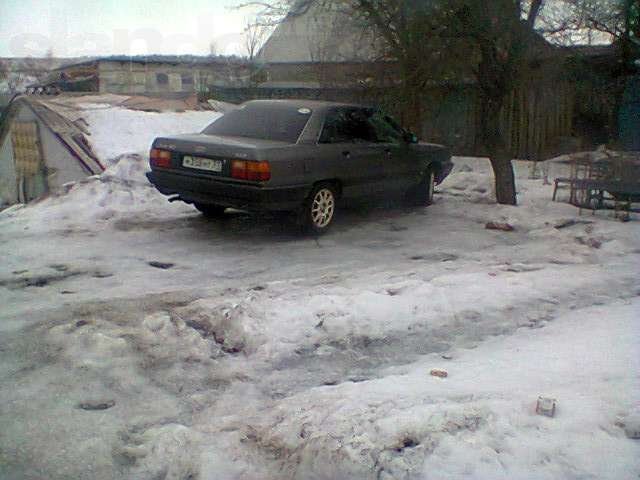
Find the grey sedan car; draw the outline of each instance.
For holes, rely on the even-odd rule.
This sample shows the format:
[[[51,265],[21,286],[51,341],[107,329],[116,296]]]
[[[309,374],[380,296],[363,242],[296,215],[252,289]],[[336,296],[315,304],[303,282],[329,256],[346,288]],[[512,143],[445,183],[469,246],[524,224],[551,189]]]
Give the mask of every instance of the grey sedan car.
[[[332,224],[337,203],[359,198],[371,199],[402,195],[415,205],[428,205],[432,202],[434,185],[443,180],[452,169],[449,151],[441,145],[418,142],[414,135],[400,127],[393,119],[376,108],[340,103],[297,100],[257,100],[248,102],[219,118],[198,134],[161,137],[154,140],[150,154],[151,171],[147,175],[152,184],[171,201],[180,200],[191,204],[208,216],[221,216],[228,207],[252,211],[289,211],[297,213],[299,222],[307,231],[322,233]]]

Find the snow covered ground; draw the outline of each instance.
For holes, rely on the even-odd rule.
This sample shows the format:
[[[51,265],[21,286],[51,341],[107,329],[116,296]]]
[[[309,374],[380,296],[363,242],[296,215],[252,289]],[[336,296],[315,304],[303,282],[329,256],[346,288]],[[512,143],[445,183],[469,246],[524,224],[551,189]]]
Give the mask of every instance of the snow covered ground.
[[[573,206],[550,202],[552,187],[529,178],[529,167],[518,162],[519,208],[491,204],[491,176],[486,160],[457,158],[454,172],[439,189],[434,206],[415,210],[395,204],[342,211],[332,232],[318,239],[295,236],[284,219],[233,214],[223,222],[208,222],[190,206],[169,203],[145,182],[146,158],[128,154],[99,177],[90,178],[37,203],[0,212],[0,478],[17,479],[429,479],[635,479],[640,472],[640,440],[631,438],[640,426],[640,227],[636,218],[625,224],[604,213],[579,215]],[[537,396],[556,398],[558,411],[553,419],[535,414]],[[487,221],[510,222],[516,231],[504,232],[484,229]],[[433,367],[448,371],[446,379],[429,375]],[[550,178],[563,167],[554,162]]]
[[[122,154],[129,153],[148,154],[152,142],[157,136],[176,134],[200,132],[222,114],[211,111],[159,112],[146,112],[133,110],[108,104],[92,103],[82,103],[77,106],[83,109],[82,117],[87,124],[90,135],[89,139],[97,156],[108,164]]]

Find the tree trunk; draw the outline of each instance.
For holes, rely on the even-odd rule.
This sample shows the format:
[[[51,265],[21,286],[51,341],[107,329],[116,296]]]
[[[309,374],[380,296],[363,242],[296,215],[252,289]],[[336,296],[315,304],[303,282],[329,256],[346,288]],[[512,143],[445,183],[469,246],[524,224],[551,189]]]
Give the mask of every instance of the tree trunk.
[[[422,110],[420,89],[411,85],[406,93],[405,101],[406,105],[407,122],[406,124],[412,132],[419,136],[422,130]]]
[[[404,126],[419,136],[422,129],[422,111],[421,98],[422,90],[420,86],[416,83],[417,79],[415,73],[411,67],[411,62],[406,59],[402,63],[402,81],[401,100],[400,98]]]
[[[514,172],[511,160],[510,155],[503,150],[502,152],[489,152],[492,168],[494,173],[496,198],[497,202],[501,204],[516,205],[517,203],[515,180]]]
[[[501,204],[513,205],[517,205],[515,178],[511,158],[511,154],[505,146],[504,138],[501,131],[500,118],[500,113],[502,105],[502,99],[494,98],[490,98],[486,92],[481,92],[481,130],[482,140],[490,160],[494,174],[495,182],[496,201]]]

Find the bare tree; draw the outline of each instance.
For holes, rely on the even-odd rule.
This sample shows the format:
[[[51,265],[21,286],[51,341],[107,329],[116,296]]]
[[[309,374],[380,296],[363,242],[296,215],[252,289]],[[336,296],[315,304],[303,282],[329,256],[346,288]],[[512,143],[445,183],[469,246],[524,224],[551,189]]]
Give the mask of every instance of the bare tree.
[[[533,0],[525,5],[519,0],[493,0],[487,3],[474,0],[454,0],[447,2],[416,2],[409,0],[353,0],[353,7],[363,20],[368,22],[385,42],[388,56],[397,61],[405,105],[408,110],[409,126],[420,127],[421,96],[426,84],[435,79],[445,78],[450,74],[459,76],[469,72],[475,76],[479,100],[480,119],[477,131],[477,141],[489,157],[494,171],[496,198],[499,203],[516,204],[516,189],[511,157],[501,130],[500,113],[507,98],[520,81],[529,51],[529,46],[534,39],[533,27],[544,4],[544,0]]]
[[[627,68],[632,68],[634,43],[637,49],[640,45],[640,2],[636,0],[559,0],[562,10],[568,14],[569,19],[563,22],[565,27],[564,33],[572,36],[572,40],[583,40],[586,35],[589,39],[595,34],[599,43],[608,42],[616,42],[620,47],[623,64]]]
[[[244,30],[244,52],[249,60],[254,60],[265,41],[267,39],[271,29],[266,25],[261,22],[259,18],[255,18],[252,20],[248,20]]]
[[[351,17],[366,24],[380,41],[380,58],[396,61],[396,74],[399,80],[398,99],[404,124],[418,131],[422,125],[422,97],[427,84],[466,71],[475,73],[477,79],[482,117],[478,131],[479,140],[490,157],[496,180],[496,196],[499,203],[516,204],[516,190],[511,158],[505,148],[500,128],[499,116],[503,103],[515,85],[519,66],[523,61],[525,41],[521,19],[521,2],[517,0],[494,0],[488,3],[471,0],[454,0],[447,2],[435,0],[315,0],[321,4],[329,2],[351,11]],[[531,5],[528,23],[533,24],[544,3],[540,0]],[[281,10],[286,1],[271,6],[277,11]]]
[[[544,10],[538,17],[537,30],[553,43],[564,45],[579,43],[588,44],[594,42],[599,43],[610,42],[624,37],[627,30],[625,27],[626,19],[631,17],[627,14],[632,11],[633,0],[547,0]]]
[[[605,33],[612,38],[621,38],[625,36],[626,24],[625,20],[627,11],[631,6],[632,2],[629,0],[564,0],[564,4],[572,13],[572,28]]]
[[[249,0],[238,5],[237,9],[245,9],[249,8],[258,12],[256,16],[262,26],[274,26],[280,23],[285,17],[293,15],[301,15],[307,12],[312,6],[324,1],[325,0]]]
[[[479,141],[489,156],[494,171],[496,198],[499,203],[517,204],[515,181],[512,163],[512,154],[506,147],[506,142],[501,127],[500,114],[506,100],[512,91],[521,86],[536,43],[539,39],[533,29],[544,2],[532,2],[529,11],[523,14],[521,2],[509,0],[495,0],[487,4],[481,4],[472,0],[460,0],[450,24],[453,31],[461,38],[466,38],[477,54],[472,66],[475,73],[480,106]],[[523,15],[527,23],[521,22]]]

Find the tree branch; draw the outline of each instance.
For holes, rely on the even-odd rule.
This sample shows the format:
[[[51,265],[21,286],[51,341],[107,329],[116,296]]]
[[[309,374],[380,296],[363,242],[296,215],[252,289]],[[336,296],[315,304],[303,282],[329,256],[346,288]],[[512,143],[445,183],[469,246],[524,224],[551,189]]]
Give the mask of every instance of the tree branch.
[[[544,4],[544,0],[532,0],[530,9],[527,18],[527,23],[531,29],[533,29],[541,9]]]

